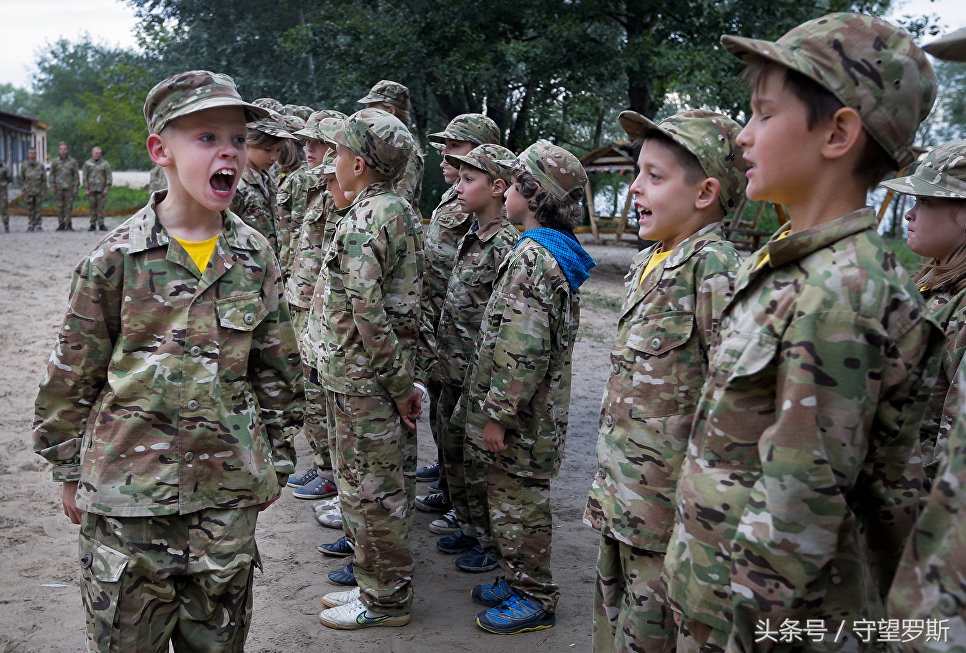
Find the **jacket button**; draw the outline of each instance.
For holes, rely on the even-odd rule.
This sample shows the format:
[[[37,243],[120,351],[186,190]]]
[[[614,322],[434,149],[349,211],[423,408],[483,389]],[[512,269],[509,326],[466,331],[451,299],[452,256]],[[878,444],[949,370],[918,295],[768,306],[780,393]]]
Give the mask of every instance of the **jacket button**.
[[[955,616],[958,612],[958,608],[956,598],[948,594],[942,594],[939,598],[937,607],[942,614],[948,616]]]
[[[608,414],[605,418],[605,425],[609,427],[613,425],[614,419],[613,421],[613,416]]]
[[[198,401],[194,400],[189,400],[186,405],[187,408],[191,411],[196,411],[199,407],[200,405]]]
[[[191,356],[195,357],[199,356],[201,352],[201,348],[198,346],[193,346],[190,350],[190,352]]]
[[[184,456],[184,461],[189,463],[193,460],[194,456],[192,452],[186,452]]]
[[[614,363],[612,368],[614,373],[615,374],[619,374],[621,369],[620,364],[616,363]]]
[[[598,473],[597,472],[598,477],[603,478],[606,476],[606,473],[604,469],[603,468],[599,468]]]
[[[658,349],[662,346],[662,341],[660,337],[656,337],[652,339],[651,344],[653,349]]]
[[[255,318],[253,314],[249,313],[244,315],[243,320],[246,324],[250,325],[254,323]]]

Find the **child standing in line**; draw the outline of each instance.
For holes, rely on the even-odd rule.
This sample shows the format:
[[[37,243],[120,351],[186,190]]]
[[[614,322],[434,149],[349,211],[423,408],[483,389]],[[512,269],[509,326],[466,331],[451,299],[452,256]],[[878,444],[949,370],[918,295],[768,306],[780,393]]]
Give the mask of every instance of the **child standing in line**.
[[[422,261],[419,226],[411,206],[393,191],[391,181],[398,176],[415,144],[407,128],[394,116],[378,109],[364,109],[348,117],[331,141],[336,145],[335,176],[351,205],[335,212],[337,227],[323,260],[312,311],[320,319],[320,334],[314,344],[319,382],[325,390],[327,427],[333,454],[344,528],[354,548],[353,581],[358,588],[324,595],[320,621],[330,628],[353,629],[374,626],[403,626],[411,619],[413,561],[407,537],[412,518],[410,491],[414,484],[415,458],[408,455],[415,444],[415,422],[420,416],[421,392],[414,386],[413,353],[418,335]]]
[[[747,197],[785,205],[790,221],[738,269],[732,300],[723,311],[677,488],[677,520],[665,558],[664,575],[672,608],[681,614],[678,651],[753,651],[787,646],[800,650],[856,650],[863,646],[863,623],[884,617],[883,601],[917,512],[923,470],[917,453],[919,426],[936,374],[936,347],[941,337],[917,289],[876,230],[875,212],[866,206],[867,191],[890,172],[913,161],[912,139],[935,100],[935,76],[924,54],[905,33],[882,20],[861,14],[835,13],[801,24],[774,42],[731,36],[721,37],[725,49],[749,63],[745,76],[752,91],[752,117],[737,139],[749,164]],[[799,625],[801,637],[779,643],[778,631],[789,622]]]
[[[639,174],[630,187],[639,216],[640,238],[658,243],[636,255],[626,276],[625,296],[611,357],[612,367],[602,404],[597,450],[598,465],[583,521],[601,532],[594,609],[594,651],[672,652],[677,634],[661,577],[664,555],[673,524],[675,485],[688,441],[695,406],[706,376],[711,345],[722,309],[730,298],[734,275],[741,258],[722,232],[722,220],[734,211],[744,196],[746,166],[735,140],[742,126],[722,115],[701,110],[681,112],[657,124],[630,110],[620,113],[620,126],[640,145]]]
[[[595,263],[578,242],[572,230],[580,218],[586,174],[575,155],[546,141],[539,141],[522,152],[513,163],[512,183],[506,192],[506,213],[511,221],[525,228],[516,248],[503,262],[483,317],[476,349],[456,419],[465,418],[467,455],[478,457],[486,466],[487,499],[491,530],[499,550],[504,577],[493,583],[473,587],[472,600],[489,608],[476,616],[476,624],[491,633],[512,634],[553,627],[559,591],[551,572],[552,512],[550,502],[550,479],[558,473],[565,442],[570,398],[572,353],[579,322],[579,289]]]
[[[499,162],[512,161],[515,154],[500,145],[487,144],[475,148],[465,155],[445,155],[449,165],[458,171],[458,180],[454,187],[461,208],[470,218],[470,227],[458,244],[445,298],[436,321],[423,320],[421,325],[433,356],[426,367],[439,390],[435,409],[438,441],[442,454],[441,462],[458,530],[447,533],[437,541],[437,549],[446,554],[472,553],[457,559],[456,566],[464,571],[475,572],[489,571],[500,564],[490,534],[486,500],[485,469],[474,457],[465,455],[465,433],[462,422],[452,419],[473,355],[482,320],[500,265],[519,240],[519,232],[504,215],[504,194],[510,181],[510,169]],[[437,533],[435,520],[429,527]]]
[[[249,125],[246,139],[247,149],[247,162],[230,209],[239,216],[244,222],[264,235],[268,240],[276,257],[280,252],[280,236],[278,230],[277,188],[268,171],[275,162],[284,141],[297,138],[289,133],[281,115],[273,112],[266,117]]]
[[[945,453],[946,441],[959,388],[955,381],[957,369],[966,349],[966,141],[954,141],[933,149],[909,176],[883,182],[883,186],[915,197],[915,204],[906,214],[908,244],[911,250],[925,259],[923,267],[914,279],[946,338],[938,379],[920,435],[924,468],[929,486]]]
[[[75,269],[66,317],[37,396],[33,438],[35,450],[54,465],[54,480],[63,483],[62,508],[73,523],[81,524],[79,557],[89,650],[167,652],[171,640],[175,650],[242,651],[251,621],[253,572],[260,560],[254,538],[257,514],[275,500],[295,464],[291,439],[301,426],[300,361],[276,259],[264,237],[227,210],[245,162],[246,120],[262,118],[266,112],[241,100],[230,76],[191,70],[158,83],[149,93],[143,109],[150,133],[146,143],[152,160],[166,171],[168,190],[107,236]]]

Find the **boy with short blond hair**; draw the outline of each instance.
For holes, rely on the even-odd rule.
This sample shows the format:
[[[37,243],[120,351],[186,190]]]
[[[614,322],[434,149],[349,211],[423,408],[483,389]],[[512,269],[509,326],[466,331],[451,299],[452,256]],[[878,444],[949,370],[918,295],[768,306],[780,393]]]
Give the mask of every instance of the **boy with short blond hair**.
[[[415,471],[415,422],[420,416],[421,392],[414,386],[413,355],[419,327],[422,253],[419,225],[411,205],[394,192],[392,185],[415,144],[407,128],[393,115],[371,107],[349,116],[331,138],[336,147],[335,176],[351,205],[335,212],[336,229],[323,260],[312,311],[320,320],[320,333],[314,343],[319,384],[325,389],[327,422],[346,537],[355,549],[352,573],[356,589],[324,595],[320,621],[333,629],[355,629],[372,626],[401,626],[409,623],[413,596],[413,560],[407,538],[412,519],[411,496]]]
[[[630,188],[639,217],[639,237],[657,243],[635,256],[626,278],[625,296],[611,357],[612,367],[602,404],[597,450],[598,472],[593,481],[583,521],[601,532],[594,609],[594,651],[672,651],[677,633],[660,576],[674,518],[675,485],[688,441],[694,409],[707,373],[711,345],[721,311],[730,298],[732,283],[741,258],[722,232],[722,220],[732,213],[743,199],[746,165],[735,140],[742,126],[724,115],[698,110],[678,113],[657,124],[630,110],[620,113],[620,125],[640,147],[639,173]]]
[[[922,474],[917,445],[919,427],[936,374],[935,347],[942,339],[913,283],[876,230],[875,212],[866,206],[867,189],[914,158],[912,138],[935,100],[935,76],[924,54],[905,33],[882,20],[861,14],[835,13],[804,23],[773,42],[724,35],[723,47],[748,62],[753,114],[737,140],[749,164],[747,196],[785,205],[790,221],[739,268],[732,299],[723,311],[677,490],[677,520],[665,560],[664,574],[672,607],[682,615],[677,651],[764,650],[786,646],[800,650],[859,650],[865,640],[861,624],[884,617],[883,600],[917,511]],[[790,642],[776,632],[798,627]]]
[[[253,572],[260,560],[254,537],[257,513],[275,501],[295,465],[291,439],[301,426],[301,386],[299,356],[275,257],[266,239],[228,210],[245,164],[246,122],[265,113],[240,99],[230,76],[191,70],[158,83],[149,93],[143,109],[150,133],[146,143],[152,160],[166,171],[168,189],[105,238],[75,269],[67,314],[35,402],[34,449],[54,465],[54,480],[63,483],[62,501],[65,514],[81,526],[79,554],[89,650],[167,651],[171,640],[175,650],[242,650],[251,621]]]

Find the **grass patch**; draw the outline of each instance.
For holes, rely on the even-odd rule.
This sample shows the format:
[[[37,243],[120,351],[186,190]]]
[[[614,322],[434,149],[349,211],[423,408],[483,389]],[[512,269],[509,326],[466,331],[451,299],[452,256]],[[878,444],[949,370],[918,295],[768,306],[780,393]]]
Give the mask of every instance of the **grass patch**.
[[[619,299],[613,298],[594,292],[581,293],[581,308],[588,307],[603,308],[618,313],[623,302]]]
[[[105,215],[130,214],[147,204],[149,197],[148,191],[144,189],[138,189],[119,186],[113,186],[107,196],[105,203]],[[76,196],[74,201],[72,215],[77,216],[89,216],[88,198],[81,189]],[[41,207],[42,215],[57,215],[56,204],[53,194],[48,190]],[[22,195],[10,202],[12,213],[25,214]]]

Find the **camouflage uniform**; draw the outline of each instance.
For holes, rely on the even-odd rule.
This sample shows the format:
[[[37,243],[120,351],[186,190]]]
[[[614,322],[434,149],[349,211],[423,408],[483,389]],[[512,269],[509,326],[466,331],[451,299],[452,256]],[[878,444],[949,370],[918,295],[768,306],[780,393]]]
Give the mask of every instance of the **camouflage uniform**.
[[[294,467],[295,453],[290,441],[301,420],[298,352],[282,292],[278,267],[264,239],[229,212],[222,213],[222,231],[204,275],[161,224],[151,203],[107,237],[75,269],[67,314],[38,393],[33,438],[34,450],[52,463],[54,480],[79,482],[75,505],[84,512],[79,549],[89,650],[167,651],[170,636],[177,648],[242,651],[251,619],[253,566],[259,563],[253,535],[258,507],[276,498]],[[175,118],[216,106],[236,105],[261,115],[240,99],[230,77],[192,70],[159,83],[149,94],[144,113],[154,134]]]
[[[84,186],[87,194],[90,212],[90,228],[104,228],[104,206],[107,193],[111,187],[113,178],[110,164],[103,158],[97,159],[91,158],[84,163],[83,170]]]
[[[674,518],[674,489],[689,436],[694,409],[706,376],[710,349],[720,313],[731,296],[734,273],[741,261],[735,249],[724,237],[719,222],[713,222],[690,235],[643,277],[663,244],[637,254],[625,279],[625,296],[611,357],[613,366],[603,399],[597,453],[599,469],[591,488],[583,521],[601,532],[594,617],[594,646],[596,651],[672,651],[678,636],[660,576]],[[704,174],[719,181],[719,205],[725,218],[740,203],[745,187],[745,163],[735,140],[742,126],[724,116],[700,110],[681,112],[657,124],[632,111],[621,112],[620,125],[634,140],[646,140],[653,131],[661,133],[700,164]],[[717,209],[711,206],[704,215],[717,216]]]
[[[317,320],[320,332],[314,346],[320,386],[325,387],[329,438],[335,443],[334,464],[346,536],[355,546],[354,571],[363,605],[389,616],[411,612],[413,562],[407,537],[412,518],[415,465],[415,431],[403,425],[395,401],[405,401],[414,393],[413,356],[419,321],[419,299],[422,271],[422,249],[418,222],[408,203],[396,195],[388,181],[375,183],[362,190],[348,208],[333,212],[338,222],[330,245],[325,253],[309,322]],[[364,158],[369,168],[388,179],[402,166],[413,139],[402,123],[384,111],[365,109],[347,118],[334,141]]]
[[[41,230],[41,206],[47,190],[46,172],[42,163],[29,161],[22,164],[20,175],[20,188],[23,195],[28,219],[28,230]]]
[[[276,196],[277,191],[273,181],[267,172],[258,172],[250,167],[246,167],[231,203],[231,210],[243,220],[246,224],[265,236],[275,254],[279,253],[279,239]]]
[[[0,160],[0,218],[2,220],[5,231],[9,231],[9,219],[8,186],[12,181],[12,177],[9,170],[4,163]]]
[[[149,193],[153,195],[156,191],[167,189],[167,181],[164,168],[155,164],[150,171],[149,183],[148,187]]]
[[[299,238],[302,221],[309,201],[309,189],[319,189],[320,181],[317,172],[310,170],[306,164],[283,177],[276,196],[278,219],[278,233],[280,238],[279,261],[285,280],[289,276]]]
[[[80,182],[79,166],[76,160],[69,156],[60,156],[51,162],[50,171],[50,185],[55,197],[58,216],[58,230],[71,229],[73,206]]]

